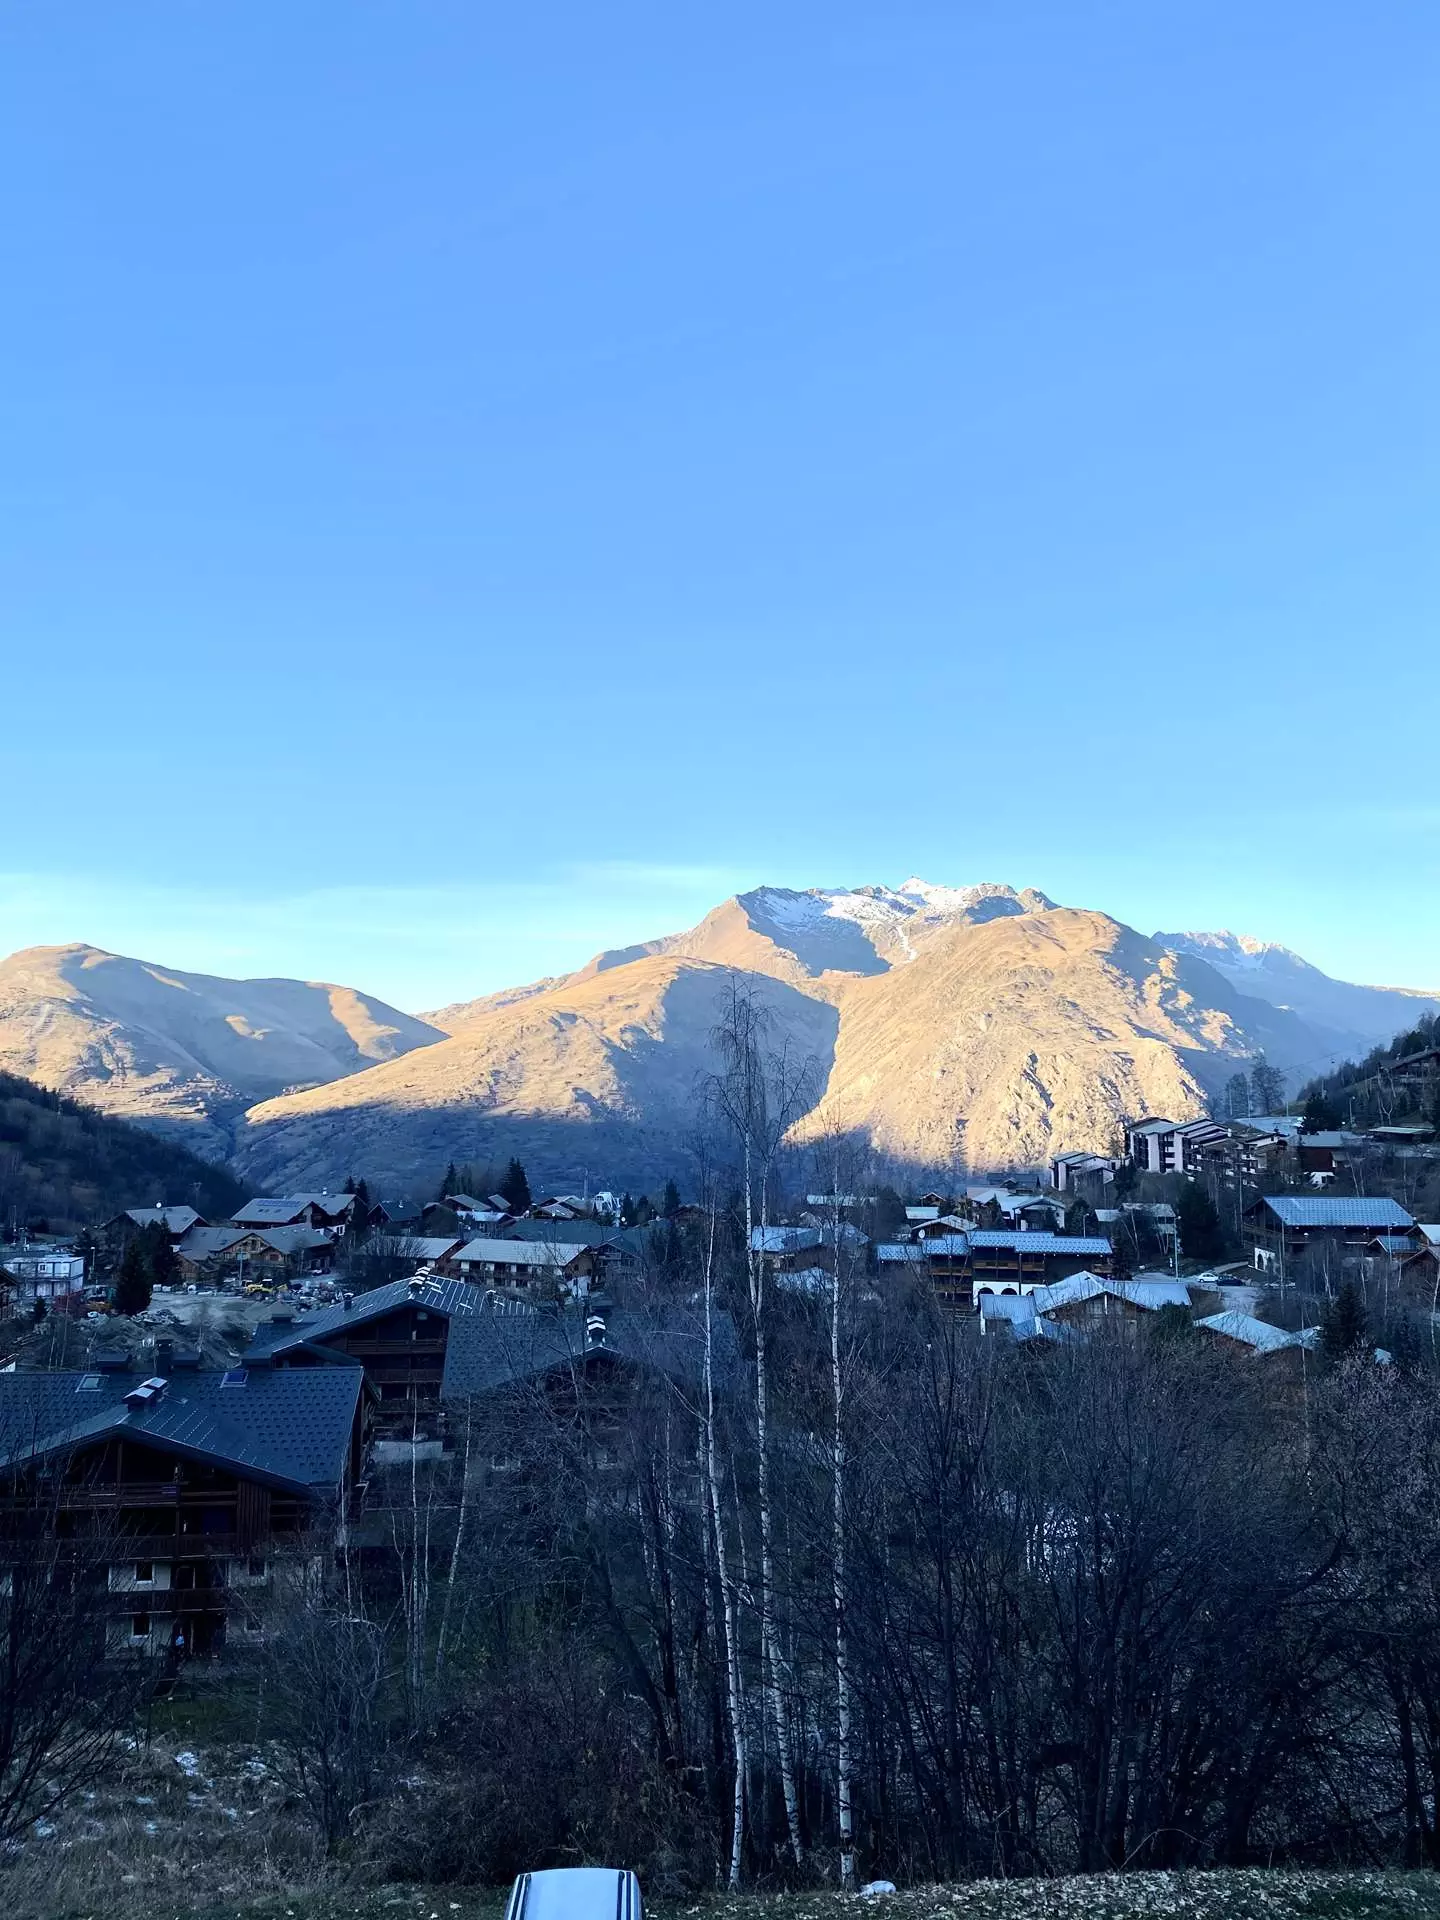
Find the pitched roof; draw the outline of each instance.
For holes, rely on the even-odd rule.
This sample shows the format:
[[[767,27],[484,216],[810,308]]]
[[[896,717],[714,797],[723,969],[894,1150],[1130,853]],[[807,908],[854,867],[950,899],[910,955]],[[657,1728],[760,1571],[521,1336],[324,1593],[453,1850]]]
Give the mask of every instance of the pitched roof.
[[[752,1228],[750,1242],[752,1251],[773,1255],[779,1255],[809,1251],[819,1248],[822,1243],[822,1232],[818,1228],[794,1225],[769,1225]]]
[[[609,1358],[659,1370],[680,1385],[698,1383],[703,1371],[703,1315],[688,1306],[649,1310],[615,1308],[606,1313],[603,1345],[592,1344],[588,1326],[595,1316],[585,1311],[508,1310],[500,1304],[488,1304],[482,1311],[454,1321],[447,1347],[441,1397],[451,1399],[467,1397],[562,1369],[569,1370]],[[730,1315],[717,1311],[712,1316],[712,1353],[717,1385],[730,1381],[739,1363],[739,1342]]]
[[[192,1261],[200,1261],[222,1254],[242,1240],[249,1237],[250,1229],[235,1227],[192,1226],[176,1244],[176,1251],[182,1258]]]
[[[296,1195],[259,1197],[249,1201],[232,1216],[232,1223],[260,1227],[288,1225],[296,1221],[298,1216],[313,1206],[333,1219],[338,1219],[352,1204],[354,1196],[350,1194],[309,1193]]]
[[[1375,1236],[1372,1244],[1379,1247],[1385,1254],[1397,1254],[1421,1250],[1407,1235],[1380,1233]]]
[[[1412,1229],[1415,1224],[1412,1216],[1394,1200],[1385,1196],[1279,1196],[1262,1196],[1262,1201],[1286,1227],[1349,1227],[1383,1229],[1393,1228]]]
[[[255,1237],[283,1254],[292,1255],[319,1248],[333,1246],[335,1242],[331,1230],[294,1225],[256,1231]]]
[[[991,1249],[1020,1249],[1058,1255],[1108,1254],[1112,1251],[1110,1239],[1096,1236],[1070,1236],[1037,1230],[1023,1231],[975,1230],[968,1235],[972,1248]]]
[[[561,1271],[591,1249],[586,1243],[477,1238],[460,1247],[453,1257],[461,1267],[471,1264],[502,1265]]]
[[[196,1210],[187,1206],[140,1208],[127,1209],[120,1217],[142,1227],[154,1224],[163,1224],[171,1235],[178,1236],[198,1224],[203,1224],[202,1218]]]
[[[590,1220],[531,1219],[515,1220],[495,1237],[507,1240],[526,1241],[555,1245],[582,1246],[598,1246],[616,1240],[623,1230]]]
[[[1252,1347],[1259,1357],[1298,1346],[1308,1348],[1318,1344],[1318,1329],[1309,1329],[1302,1333],[1287,1332],[1240,1310],[1229,1310],[1197,1320],[1195,1326]]]
[[[461,1236],[418,1236],[402,1233],[376,1236],[366,1241],[366,1251],[380,1253],[393,1257],[413,1259],[418,1262],[432,1262],[441,1260],[464,1243]]]
[[[278,1323],[257,1327],[249,1352],[277,1355],[294,1348],[323,1343],[327,1335],[377,1319],[408,1304],[452,1318],[479,1310],[486,1298],[482,1290],[462,1280],[402,1279],[353,1297],[351,1306],[341,1303],[305,1317],[303,1323]]]
[[[358,1368],[286,1370],[240,1368],[229,1372],[187,1372],[168,1381],[164,1392],[144,1406],[132,1407],[124,1399],[140,1382],[136,1374],[22,1373],[0,1375],[0,1467],[121,1434],[143,1438],[162,1451],[222,1465],[254,1478],[298,1492],[327,1492],[342,1480],[363,1379]]]

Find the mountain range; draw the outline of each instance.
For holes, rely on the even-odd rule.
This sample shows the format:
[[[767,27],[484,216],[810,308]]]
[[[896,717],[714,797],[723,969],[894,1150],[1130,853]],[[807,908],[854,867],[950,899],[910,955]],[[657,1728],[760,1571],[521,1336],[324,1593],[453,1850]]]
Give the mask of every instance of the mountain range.
[[[447,1160],[483,1162],[517,1153],[544,1184],[645,1184],[685,1166],[696,1125],[696,1089],[714,1064],[711,1035],[727,983],[743,974],[766,1007],[773,1037],[807,1065],[807,1093],[793,1134],[801,1143],[832,1127],[862,1133],[886,1161],[951,1172],[1040,1164],[1054,1151],[1107,1144],[1125,1113],[1200,1114],[1212,1092],[1260,1051],[1298,1082],[1391,1036],[1440,1003],[1440,994],[1339,983],[1286,949],[1224,932],[1140,934],[1101,912],[1061,907],[1033,888],[938,886],[913,878],[898,888],[758,889],[728,898],[690,930],[599,954],[579,970],[411,1017],[351,988],[283,980],[235,981],[185,973],[79,946],[31,949],[0,964],[0,1065],[181,1137],[262,1188],[332,1185],[351,1168],[398,1192],[432,1183]]]

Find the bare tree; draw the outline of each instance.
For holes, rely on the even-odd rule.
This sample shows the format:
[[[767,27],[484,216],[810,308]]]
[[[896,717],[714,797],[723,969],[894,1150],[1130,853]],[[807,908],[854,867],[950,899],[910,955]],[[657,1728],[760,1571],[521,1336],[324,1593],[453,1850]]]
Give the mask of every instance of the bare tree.
[[[389,1662],[386,1629],[345,1607],[311,1583],[305,1583],[290,1598],[282,1628],[266,1645],[261,1725],[278,1749],[282,1779],[304,1805],[331,1856],[352,1837],[360,1812],[378,1798],[387,1781],[390,1744],[380,1708]]]
[[[768,1340],[768,1286],[771,1258],[768,1236],[773,1185],[785,1136],[808,1102],[809,1066],[791,1059],[784,1045],[770,1048],[770,1020],[751,983],[732,975],[723,999],[721,1017],[712,1035],[722,1068],[712,1083],[712,1096],[737,1145],[740,1160],[745,1272],[755,1351],[755,1403],[758,1519],[760,1540],[760,1609],[766,1692],[778,1756],[790,1847],[797,1865],[804,1860],[804,1848],[791,1728],[786,1710],[786,1674],[775,1614],[774,1514],[771,1496]]]

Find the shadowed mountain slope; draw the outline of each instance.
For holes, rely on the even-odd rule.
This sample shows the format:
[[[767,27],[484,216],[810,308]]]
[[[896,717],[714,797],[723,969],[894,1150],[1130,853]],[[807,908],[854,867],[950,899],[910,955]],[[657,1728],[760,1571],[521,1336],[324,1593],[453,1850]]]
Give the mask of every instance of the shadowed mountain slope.
[[[873,971],[806,973],[795,952],[759,933],[750,916],[720,910],[703,924],[709,959],[671,952],[583,971],[562,984],[478,1013],[446,1042],[324,1088],[269,1101],[248,1113],[236,1163],[255,1183],[293,1185],[332,1179],[336,1166],[353,1163],[399,1184],[433,1181],[448,1159],[486,1160],[516,1151],[544,1184],[571,1184],[587,1168],[610,1183],[645,1182],[685,1165],[696,1126],[696,1085],[714,1065],[709,1040],[727,984],[740,972],[760,986],[776,1041],[811,1061],[814,1098],[794,1133],[801,1140],[828,1123],[865,1133],[886,1157],[923,1167],[987,1167],[1042,1160],[1055,1149],[1107,1145],[1126,1112],[1201,1113],[1204,1093],[1261,1046],[1280,1062],[1310,1043],[1300,1022],[1260,1001],[1247,1001],[1204,963],[1169,954],[1103,914],[1036,908],[930,929],[907,962]]]

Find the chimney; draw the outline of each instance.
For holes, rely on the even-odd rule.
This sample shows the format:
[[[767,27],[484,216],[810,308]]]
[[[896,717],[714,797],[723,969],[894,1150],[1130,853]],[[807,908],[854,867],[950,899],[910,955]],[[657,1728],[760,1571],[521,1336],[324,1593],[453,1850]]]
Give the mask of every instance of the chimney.
[[[151,1407],[163,1397],[167,1386],[165,1378],[158,1376],[152,1376],[143,1381],[124,1396],[125,1404],[132,1409],[141,1410]]]
[[[157,1338],[155,1345],[155,1354],[157,1373],[166,1375],[173,1370],[174,1360],[174,1343],[172,1338]]]
[[[587,1349],[599,1349],[606,1347],[606,1321],[602,1314],[594,1313],[588,1316],[586,1324]]]
[[[354,1300],[353,1292],[345,1291],[342,1297],[343,1310],[347,1312],[353,1310]]]

